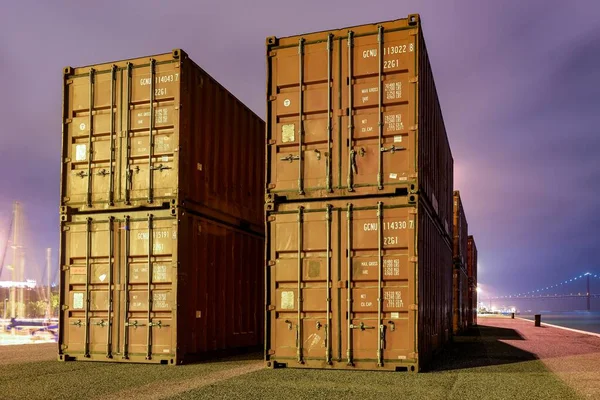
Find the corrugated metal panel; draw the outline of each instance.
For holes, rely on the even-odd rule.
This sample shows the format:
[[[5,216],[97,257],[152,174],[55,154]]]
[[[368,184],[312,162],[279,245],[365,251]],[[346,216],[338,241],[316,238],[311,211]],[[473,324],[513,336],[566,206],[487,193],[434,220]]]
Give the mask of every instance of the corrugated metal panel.
[[[469,279],[470,289],[470,302],[471,310],[469,320],[469,325],[477,325],[477,264],[477,249],[476,244],[472,235],[468,236],[467,263],[467,274]]]
[[[192,61],[181,49],[165,54],[79,68],[65,68],[63,100],[63,136],[61,192],[62,213],[118,210],[143,207],[148,208],[183,206],[209,212],[229,215],[253,225],[259,230],[263,229],[262,202],[264,183],[264,122]]]
[[[267,199],[305,200],[331,197],[418,193],[427,197],[449,234],[452,210],[451,199],[453,163],[418,14],[405,19],[283,38],[267,38],[268,97],[267,128]]]
[[[453,257],[455,262],[462,268],[466,270],[467,266],[467,253],[468,231],[468,224],[459,191],[453,191],[453,218],[454,222],[453,227]]]
[[[275,204],[267,214],[267,303],[266,360],[269,367],[284,364],[290,367],[391,370],[402,369],[419,370],[425,367],[433,355],[449,338],[451,309],[451,247],[441,228],[431,216],[433,211],[414,195],[407,197],[358,199]]]
[[[469,300],[469,288],[468,279],[465,270],[461,268],[453,268],[453,306],[454,310],[453,315],[453,333],[456,334],[462,332],[468,326]]]
[[[62,223],[61,246],[61,281],[59,355],[60,360],[76,360],[180,364],[218,352],[250,347],[262,344],[262,298],[264,257],[260,250],[264,242],[262,237],[193,214],[183,209],[125,213],[68,215]]]

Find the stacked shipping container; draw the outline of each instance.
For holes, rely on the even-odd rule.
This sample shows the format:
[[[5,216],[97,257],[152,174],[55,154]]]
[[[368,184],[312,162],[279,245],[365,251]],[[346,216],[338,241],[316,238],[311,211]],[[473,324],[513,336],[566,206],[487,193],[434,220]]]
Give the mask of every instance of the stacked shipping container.
[[[261,296],[263,291],[264,231],[262,195],[264,150],[264,122],[200,68],[180,49],[168,54],[79,68],[64,68],[64,83],[61,200],[61,301],[59,356],[61,360],[121,361],[178,364],[218,352],[256,346],[263,342],[263,317]]]
[[[453,191],[454,216],[453,221],[453,320],[453,333],[456,334],[466,329],[468,324],[468,308],[469,289],[467,271],[467,244],[468,226],[464,210],[459,191]]]
[[[421,370],[450,337],[452,329],[452,191],[453,162],[418,14],[405,19],[291,37],[267,39],[267,166],[266,170],[267,298],[265,357],[268,366],[310,367],[314,368]]]

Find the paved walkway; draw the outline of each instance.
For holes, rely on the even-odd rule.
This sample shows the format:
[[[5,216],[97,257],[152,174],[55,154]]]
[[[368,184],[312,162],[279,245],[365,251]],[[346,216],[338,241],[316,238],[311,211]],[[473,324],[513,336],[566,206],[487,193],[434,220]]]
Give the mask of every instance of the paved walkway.
[[[496,327],[515,330],[522,336],[523,340],[502,340],[503,342],[534,355],[543,362],[546,367],[553,372],[562,380],[586,398],[600,399],[600,337],[547,326],[535,327],[533,321],[519,319],[497,318],[479,318],[480,324],[491,325]]]

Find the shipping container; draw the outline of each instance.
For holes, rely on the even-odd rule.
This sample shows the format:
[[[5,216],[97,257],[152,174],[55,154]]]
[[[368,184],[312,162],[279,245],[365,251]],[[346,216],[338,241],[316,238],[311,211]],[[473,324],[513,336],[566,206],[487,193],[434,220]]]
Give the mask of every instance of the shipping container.
[[[457,263],[457,268],[461,268],[466,270],[467,253],[468,231],[468,224],[459,191],[454,191],[453,194],[453,258],[456,265]]]
[[[477,325],[477,304],[478,300],[477,291],[477,248],[473,236],[469,234],[468,238],[467,257],[467,274],[469,279],[470,289],[470,298],[471,310],[469,322],[469,325]]]
[[[64,69],[61,198],[62,213],[108,211],[138,208],[184,207],[197,209],[206,214],[213,213],[219,220],[221,214],[231,215],[246,224],[256,225],[260,231],[264,230],[264,121],[191,60],[183,50],[177,49],[169,53],[90,66]]]
[[[64,215],[61,222],[59,359],[65,361],[73,360],[156,363],[176,365],[222,353],[262,347],[264,321],[264,236],[200,216],[178,207],[174,212],[167,210]]]
[[[468,305],[468,280],[465,271],[461,268],[453,268],[453,297],[452,301],[453,307],[453,334],[457,334],[463,332],[468,323],[467,309]]]
[[[338,200],[325,199],[306,202],[267,203],[267,298],[265,359],[268,367],[282,367],[371,370],[397,370],[420,371],[427,367],[433,356],[450,338],[452,327],[452,260],[451,239],[436,220],[431,206],[417,195]]]
[[[469,284],[467,275],[465,269],[460,269],[460,291],[461,289],[460,298],[461,325],[461,330],[465,330],[468,328],[469,314],[472,308],[470,304],[469,289]]]
[[[419,14],[414,14],[404,19],[280,38],[267,37],[267,201],[305,200],[355,196],[417,193],[428,200],[450,235],[452,213],[453,161],[423,34]]]

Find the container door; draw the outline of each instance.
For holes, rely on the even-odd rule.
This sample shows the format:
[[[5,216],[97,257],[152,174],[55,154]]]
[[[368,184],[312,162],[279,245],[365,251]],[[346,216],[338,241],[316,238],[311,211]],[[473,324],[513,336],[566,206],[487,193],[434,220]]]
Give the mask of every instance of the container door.
[[[114,300],[115,278],[114,272],[115,250],[114,220],[111,216],[110,217],[84,218],[77,222],[66,226],[63,238],[63,249],[66,257],[65,261],[62,291],[64,295],[62,307],[63,311],[63,339],[61,343],[62,350],[74,356],[111,358],[116,350],[113,345],[114,341]]]
[[[378,202],[377,206],[356,208],[349,205],[346,211],[346,218],[343,222],[345,228],[346,268],[342,268],[342,278],[346,283],[343,293],[345,298],[344,345],[346,362],[350,365],[361,362],[374,363],[378,366],[382,366],[389,361],[399,362],[416,357],[414,348],[416,329],[415,311],[416,307],[416,270],[412,257],[415,253],[416,217],[416,210],[408,207],[387,209],[384,202]]]
[[[334,334],[339,325],[334,328],[332,318],[332,302],[338,301],[333,292],[333,277],[339,265],[332,263],[333,247],[338,241],[339,235],[331,228],[339,223],[330,206],[323,209],[305,209],[301,205],[294,212],[278,213],[270,217],[270,233],[271,237],[270,264],[271,306],[271,350],[279,360],[286,360],[303,364],[310,361],[320,364],[330,364],[333,356],[333,349],[338,348],[339,339]]]
[[[381,26],[378,34],[356,37],[351,32],[346,40],[347,46],[342,46],[342,59],[341,94],[345,111],[342,121],[344,128],[342,174],[346,188],[350,191],[374,193],[380,190],[393,191],[396,186],[411,189],[410,184],[415,184],[417,167],[415,150],[416,146],[417,91],[416,52],[415,36],[406,30],[386,33]]]
[[[118,119],[118,110],[121,99],[118,85],[122,82],[115,66],[107,70],[100,71],[90,70],[89,74],[75,77],[65,82],[65,117],[64,133],[65,137],[63,178],[66,185],[63,188],[63,204],[83,209],[102,208],[107,204],[112,204],[115,199],[116,154],[113,150],[117,139]]]
[[[82,357],[94,360],[153,360],[157,358],[173,358],[175,354],[175,305],[174,270],[176,263],[173,256],[177,238],[175,220],[166,211],[161,214],[132,213],[132,216],[114,215],[72,216],[72,221],[65,224],[61,243],[63,268],[62,287],[61,352],[71,357]]]
[[[127,134],[123,144],[126,151],[124,155],[124,194],[126,203],[141,204],[159,202],[165,198],[176,196],[177,183],[178,131],[179,127],[180,79],[179,63],[174,61],[158,63],[151,59],[149,65],[128,65],[125,73],[125,123]]]
[[[269,140],[269,175],[268,188],[270,192],[290,197],[300,197],[315,191],[326,193],[332,191],[332,166],[337,165],[339,158],[335,153],[332,133],[334,129],[332,88],[333,80],[332,40],[321,43],[305,45],[303,39],[298,42],[297,47],[278,50],[271,60],[273,79],[270,101],[270,131],[272,136]]]
[[[143,213],[143,215],[136,214],[132,217],[125,217],[121,222],[120,228],[124,231],[120,245],[123,255],[120,271],[123,281],[121,297],[122,301],[122,358],[139,358],[149,360],[162,357],[175,357],[175,328],[176,293],[173,283],[175,265],[174,254],[177,239],[176,222],[172,217],[162,218],[155,215]]]

